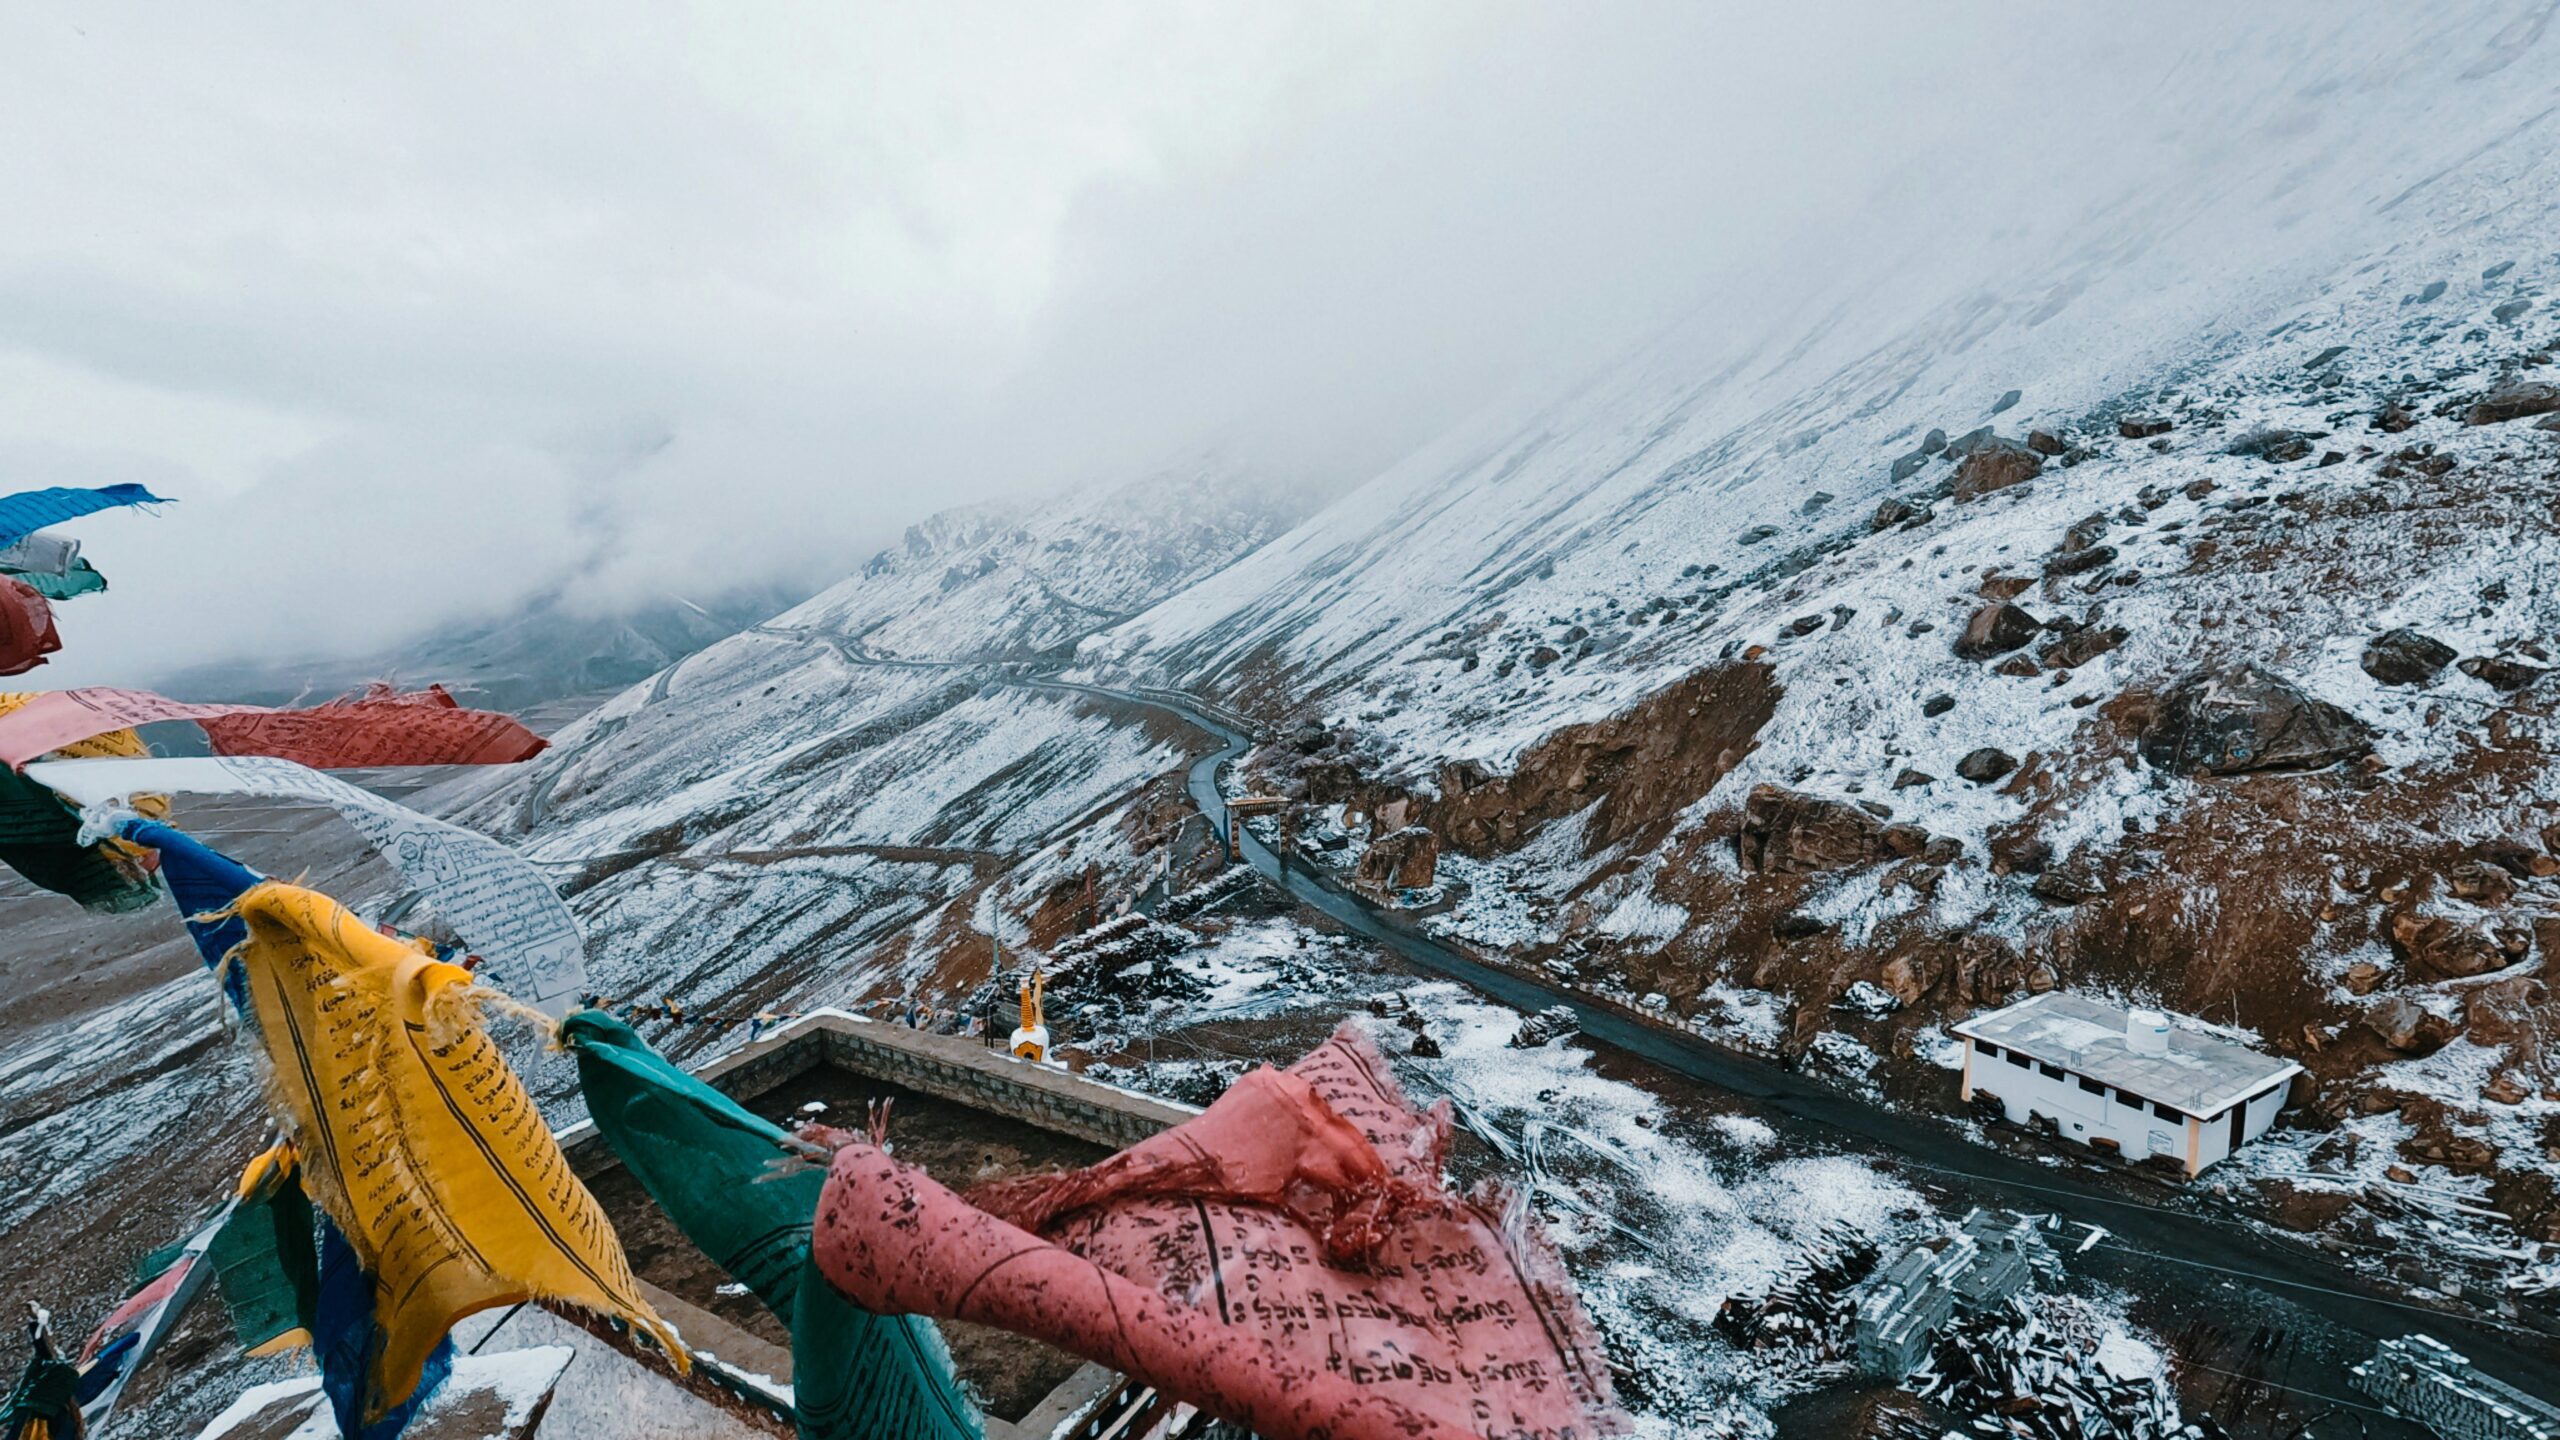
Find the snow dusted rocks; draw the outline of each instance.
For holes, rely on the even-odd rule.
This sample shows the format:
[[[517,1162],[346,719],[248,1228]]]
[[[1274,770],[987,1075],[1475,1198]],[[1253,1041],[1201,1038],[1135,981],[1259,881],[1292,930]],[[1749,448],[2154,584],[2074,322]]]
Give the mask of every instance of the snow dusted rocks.
[[[2429,683],[2456,658],[2455,650],[2432,637],[2403,626],[2376,636],[2365,648],[2360,658],[2361,668],[2376,681],[2390,685],[2421,685]]]
[[[2560,412],[2560,384],[2538,381],[2514,381],[2497,387],[2471,406],[2465,417],[2467,425],[2484,425]]]
[[[2190,672],[2157,698],[2140,740],[2140,754],[2151,765],[2177,774],[2231,775],[2257,771],[2317,769],[2366,755],[2373,748],[2372,728],[2342,708],[2314,698],[2282,678],[2252,663]]]
[[[1973,614],[1954,644],[1954,653],[1961,658],[1982,661],[2022,648],[2042,632],[2042,624],[2031,614],[2011,601],[2001,600],[1982,607]]]
[[[1990,784],[2016,769],[2017,758],[1996,747],[1982,747],[1968,753],[1959,760],[1955,768],[1959,777],[1978,785]]]
[[[1511,1048],[1528,1049],[1540,1047],[1579,1034],[1579,1020],[1570,1006],[1558,1004],[1525,1018],[1508,1043]]]
[[[1961,503],[2032,480],[2042,471],[2043,457],[2023,443],[1995,436],[1977,443],[1957,466],[1953,480],[1952,497]]]
[[[1738,841],[1739,858],[1744,870],[1777,874],[1811,874],[1851,869],[1887,859],[1925,859],[1934,864],[1948,863],[1959,849],[1911,823],[1888,824],[1866,806],[1767,784],[1754,787],[1747,798]],[[1817,924],[1801,933],[1811,933],[1822,928]]]
[[[2457,667],[2462,673],[2502,691],[2515,691],[2527,688],[2548,672],[2545,667],[2529,664],[2508,656],[2477,656],[2463,659]]]

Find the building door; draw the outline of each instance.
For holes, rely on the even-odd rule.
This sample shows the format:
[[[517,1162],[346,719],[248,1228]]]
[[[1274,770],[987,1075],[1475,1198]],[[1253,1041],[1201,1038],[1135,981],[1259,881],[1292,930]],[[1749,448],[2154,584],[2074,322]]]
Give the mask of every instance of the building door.
[[[2235,1154],[2244,1145],[2247,1104],[2243,1102],[2234,1106],[2231,1112],[2231,1122],[2229,1140],[2229,1152]]]

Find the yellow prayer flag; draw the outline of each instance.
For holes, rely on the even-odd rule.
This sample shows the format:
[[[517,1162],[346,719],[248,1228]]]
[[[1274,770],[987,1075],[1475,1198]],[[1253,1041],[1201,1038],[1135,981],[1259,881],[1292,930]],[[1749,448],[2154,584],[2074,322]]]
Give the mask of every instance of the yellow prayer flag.
[[[247,891],[236,906],[250,937],[237,949],[283,1116],[313,1200],[336,1222],[376,1282],[377,1317],[388,1335],[373,1378],[380,1402],[393,1406],[412,1394],[432,1347],[464,1315],[529,1299],[567,1302],[622,1320],[656,1340],[681,1369],[689,1362],[676,1334],[642,1299],[615,1233],[597,1203],[574,1175],[533,1102],[485,1032],[469,973],[378,933],[324,895],[270,880]]]

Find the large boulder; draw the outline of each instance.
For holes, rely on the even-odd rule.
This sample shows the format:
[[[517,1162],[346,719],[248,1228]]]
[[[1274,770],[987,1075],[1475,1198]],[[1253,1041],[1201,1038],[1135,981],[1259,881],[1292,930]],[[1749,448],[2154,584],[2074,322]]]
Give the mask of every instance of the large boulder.
[[[2368,725],[2340,707],[2312,697],[2279,676],[2254,664],[2209,667],[2187,674],[2155,699],[2138,747],[2145,762],[2173,773],[2227,775],[2263,771],[2316,769],[2364,756],[2372,751],[2373,733]]]
[[[2403,626],[2386,632],[2369,641],[2360,657],[2363,670],[2380,683],[2398,685],[2417,685],[2429,683],[2456,658],[2456,651],[2435,638]]]
[[[2405,996],[2394,995],[2386,998],[2366,1012],[2363,1022],[2385,1046],[2403,1055],[2424,1055],[2442,1048],[2453,1037],[2454,1029],[2450,1022],[2434,1015]]]
[[[1738,841],[1739,859],[1746,870],[1786,874],[1803,874],[1852,868],[1886,858],[1884,824],[1855,804],[1763,783],[1749,793]]]
[[[1984,747],[1968,753],[1960,759],[1955,768],[1959,777],[1976,784],[1987,784],[2000,778],[2016,768],[2018,762],[2015,757],[1995,747]]]
[[[2406,910],[2391,914],[2385,927],[2395,950],[2413,974],[2432,979],[2461,979],[2499,969],[2508,963],[2508,957],[2494,941],[2476,930],[2447,917]]]
[[[2100,569],[2114,562],[2119,554],[2117,547],[2110,544],[2098,544],[2086,548],[2066,549],[2051,556],[2044,562],[2046,575],[2067,577]]]
[[[1393,830],[1372,839],[1358,862],[1356,880],[1373,890],[1424,889],[1435,883],[1438,842],[1431,829],[1416,825]]]
[[[2455,898],[2475,904],[2495,907],[2509,904],[2516,892],[2516,877],[2503,867],[2485,860],[2471,860],[2456,865],[2446,874],[2447,886]]]
[[[2022,647],[2041,633],[2043,626],[2034,616],[2011,601],[2001,599],[1976,611],[1954,643],[1954,653],[1962,659],[1985,660]]]
[[[2503,691],[2521,690],[2530,686],[2548,672],[2544,667],[2535,666],[2505,656],[2476,656],[2463,659],[2456,667],[2463,673]]]
[[[2043,649],[2038,656],[2044,666],[2054,669],[2072,669],[2086,664],[2115,649],[2127,640],[2130,632],[2123,626],[2097,627],[2092,626],[2075,631]]]
[[[2474,404],[2466,416],[2467,423],[2473,425],[2496,423],[2560,411],[2560,384],[2538,381],[2512,381],[2493,390]]]
[[[1953,475],[1952,498],[1965,502],[2036,478],[2043,466],[2043,457],[2027,446],[2006,438],[1992,437],[1980,441],[1962,458]]]

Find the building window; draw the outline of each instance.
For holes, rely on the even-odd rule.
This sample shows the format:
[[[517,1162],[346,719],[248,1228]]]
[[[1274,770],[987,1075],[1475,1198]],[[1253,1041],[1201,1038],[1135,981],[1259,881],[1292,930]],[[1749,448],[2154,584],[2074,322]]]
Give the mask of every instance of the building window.
[[[2038,1071],[2046,1077],[2058,1080],[2066,1078],[2064,1070],[2055,1065],[2038,1062],[2037,1067]]]
[[[2101,1083],[2082,1076],[2078,1081],[2079,1088],[2085,1092],[2103,1097],[2107,1094],[2107,1087]]]
[[[2031,1063],[2027,1057],[2017,1052],[2008,1052],[2004,1057],[2009,1064],[2022,1069],[2029,1068]]]
[[[1978,1052],[1985,1057],[1995,1059],[2000,1058],[2002,1053],[1999,1047],[1976,1041],[1975,1045]]]
[[[2183,1120],[2184,1116],[2179,1112],[2164,1104],[2154,1102],[2151,1107],[2155,1115],[2160,1119],[2174,1123]]]

